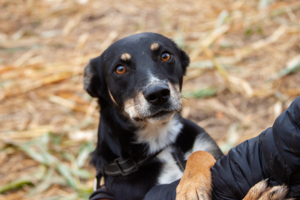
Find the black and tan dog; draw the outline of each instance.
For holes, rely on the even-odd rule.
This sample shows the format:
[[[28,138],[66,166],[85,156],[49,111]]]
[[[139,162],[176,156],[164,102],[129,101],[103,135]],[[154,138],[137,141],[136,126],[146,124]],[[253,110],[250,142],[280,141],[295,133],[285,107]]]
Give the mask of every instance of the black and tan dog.
[[[181,117],[179,113],[182,107],[181,92],[183,77],[189,64],[189,59],[185,52],[179,49],[172,40],[155,33],[140,33],[120,40],[111,45],[102,55],[91,60],[85,69],[84,78],[84,87],[91,96],[97,97],[101,108],[101,117],[98,132],[98,142],[97,147],[93,154],[92,162],[100,175],[104,176],[106,189],[114,195],[114,200],[142,199],[148,190],[155,185],[170,183],[182,177],[186,159],[193,152],[201,150],[211,153],[215,159],[220,158],[223,154],[209,135],[201,128],[192,122]],[[210,167],[203,167],[203,181],[198,181],[197,186],[204,199],[209,199],[211,187],[210,174]],[[199,162],[206,162],[205,157]]]
[[[113,195],[115,200],[142,200],[149,189],[158,184],[166,184],[182,178],[177,188],[176,199],[211,199],[211,178],[210,169],[214,164],[216,159],[221,157],[222,153],[214,141],[203,129],[192,122],[181,117],[179,113],[182,107],[181,92],[183,77],[189,64],[189,57],[169,39],[161,35],[153,33],[141,33],[124,38],[114,43],[100,56],[91,60],[85,69],[84,78],[84,87],[91,96],[97,97],[101,110],[101,117],[98,132],[98,142],[97,147],[93,154],[92,162],[96,167],[98,174],[98,181],[104,175],[106,190]],[[279,186],[268,189],[266,181],[262,181],[251,189],[244,200],[253,200],[282,199],[288,190],[285,186]],[[188,156],[187,168],[183,174]],[[99,187],[99,181],[96,186]]]

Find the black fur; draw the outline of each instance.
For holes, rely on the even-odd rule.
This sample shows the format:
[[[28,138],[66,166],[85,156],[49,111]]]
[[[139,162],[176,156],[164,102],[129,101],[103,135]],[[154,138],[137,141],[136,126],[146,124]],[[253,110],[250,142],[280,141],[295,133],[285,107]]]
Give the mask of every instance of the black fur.
[[[178,48],[173,41],[161,35],[153,33],[141,33],[120,40],[111,45],[102,55],[91,60],[85,70],[84,86],[86,91],[93,97],[97,97],[101,109],[100,111],[101,117],[98,130],[98,143],[91,160],[97,171],[101,171],[104,166],[112,162],[117,158],[132,158],[137,160],[146,155],[149,149],[148,143],[136,143],[136,132],[142,128],[135,123],[124,111],[124,104],[126,100],[134,97],[139,91],[144,89],[148,70],[159,79],[167,80],[172,84],[178,84],[181,91],[183,77],[189,64],[189,59],[186,53]],[[156,184],[163,165],[164,164],[155,158],[144,163],[137,172],[126,176],[105,176],[105,184],[109,192],[113,194],[116,200],[127,200],[143,199],[147,191]],[[204,135],[203,139],[209,141],[215,147],[216,151],[210,152],[218,159],[222,154],[218,147],[202,128],[191,122],[180,117],[179,113],[177,113],[178,123],[182,123],[183,127],[177,137],[175,145],[179,146],[184,153],[189,151],[193,146],[196,137],[200,134]],[[160,62],[160,55],[164,52],[169,52],[172,56],[169,62]],[[126,74],[120,76],[115,73],[115,68],[120,65],[125,66],[127,70]],[[126,61],[120,59],[121,54],[129,53],[132,58]],[[159,44],[160,48],[154,51],[149,48],[154,42]],[[158,108],[153,107],[152,111]]]

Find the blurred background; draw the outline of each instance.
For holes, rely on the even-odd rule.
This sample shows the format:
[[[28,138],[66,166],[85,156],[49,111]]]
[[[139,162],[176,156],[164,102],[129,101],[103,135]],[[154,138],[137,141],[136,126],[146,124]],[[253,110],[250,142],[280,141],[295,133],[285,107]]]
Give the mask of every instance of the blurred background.
[[[95,148],[97,124],[99,119],[99,109],[96,102],[83,89],[83,69],[90,59],[99,55],[113,42],[128,35],[144,31],[160,33],[171,38],[190,55],[191,63],[184,82],[183,93],[184,108],[181,115],[194,121],[207,130],[220,146],[225,153],[234,146],[247,139],[257,135],[272,124],[274,120],[300,93],[300,0],[187,0],[183,1],[175,0],[72,0],[0,0],[0,198],[5,200],[34,199],[86,199],[92,190],[94,170],[88,163],[90,152]]]

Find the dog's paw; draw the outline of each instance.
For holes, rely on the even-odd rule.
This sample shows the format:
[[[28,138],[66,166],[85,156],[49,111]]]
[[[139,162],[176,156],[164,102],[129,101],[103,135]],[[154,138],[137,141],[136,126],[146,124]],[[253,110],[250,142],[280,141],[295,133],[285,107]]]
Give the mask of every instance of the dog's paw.
[[[268,187],[268,179],[261,181],[255,185],[249,190],[247,194],[244,198],[243,200],[255,200],[259,199],[264,192],[267,191]]]
[[[284,185],[280,186],[268,187],[268,180],[263,180],[258,183],[251,188],[243,200],[279,200],[284,199],[288,191],[288,187]]]
[[[178,185],[176,192],[176,200],[210,200],[211,198],[211,188],[210,183],[203,183],[201,184],[190,181],[189,183],[185,182],[184,185]],[[203,186],[199,186],[199,185],[203,185]],[[205,184],[207,186],[204,186]]]
[[[284,185],[280,185],[282,186],[275,186],[270,189],[263,194],[259,199],[260,200],[280,200],[284,199],[288,191],[288,187]]]
[[[176,200],[207,200],[211,199],[211,179],[210,168],[214,165],[215,161],[212,155],[207,152],[202,151],[198,151],[190,155],[187,162],[185,171],[181,179],[179,184],[176,189]]]

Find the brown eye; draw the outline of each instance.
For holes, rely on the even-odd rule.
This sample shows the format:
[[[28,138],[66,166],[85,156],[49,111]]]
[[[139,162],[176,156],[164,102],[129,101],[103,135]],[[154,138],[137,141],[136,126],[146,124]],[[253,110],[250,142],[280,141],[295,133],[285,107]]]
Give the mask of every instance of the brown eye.
[[[115,73],[122,75],[120,74],[124,74],[126,72],[126,68],[123,66],[118,66],[115,71],[117,72]]]
[[[161,56],[161,60],[164,62],[169,61],[171,57],[171,56],[168,52],[164,52]]]

